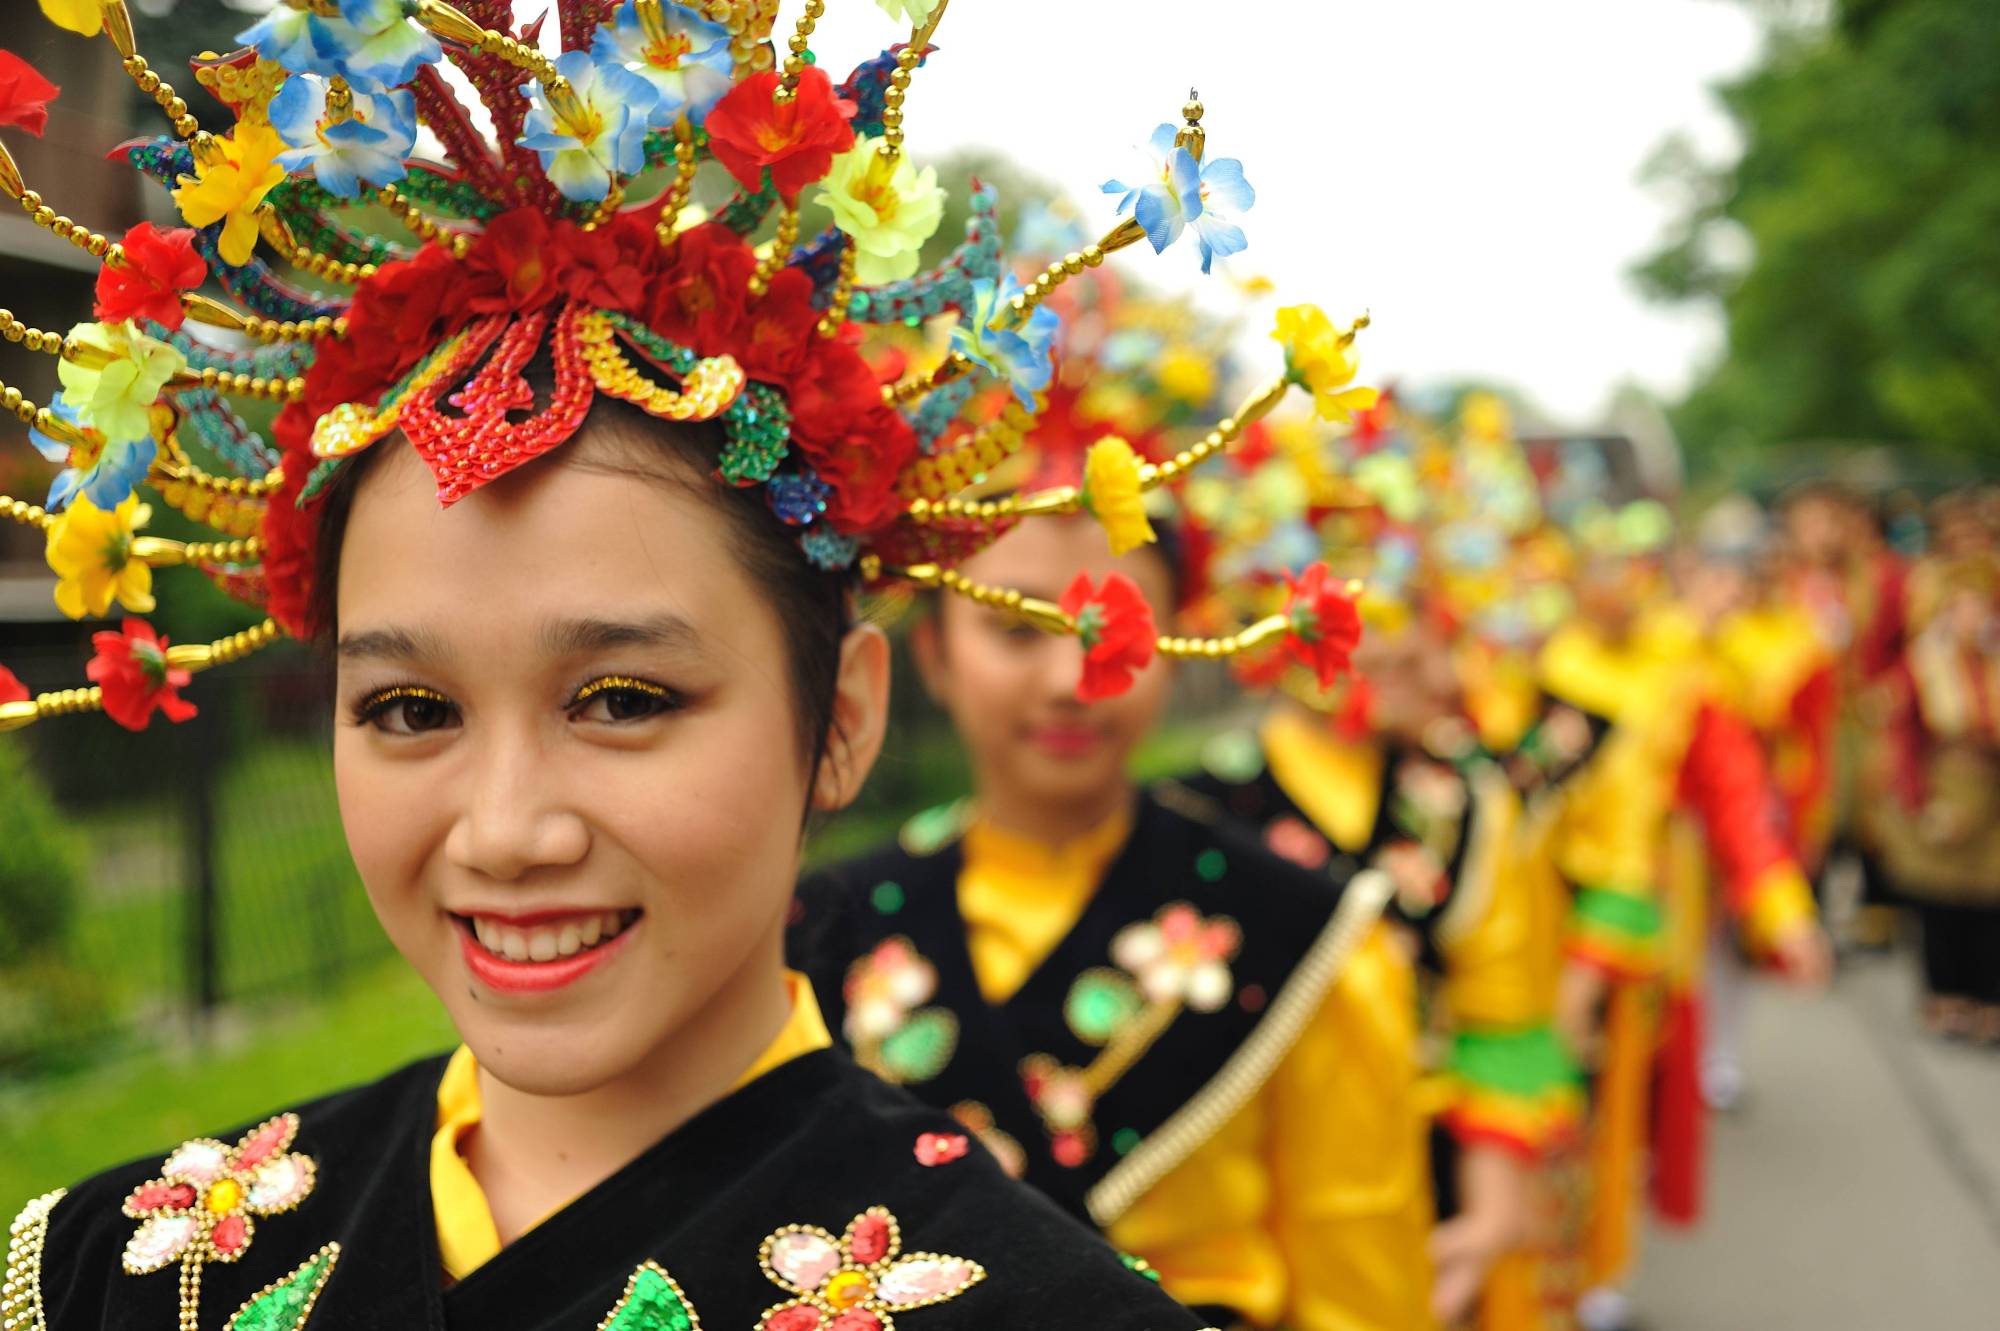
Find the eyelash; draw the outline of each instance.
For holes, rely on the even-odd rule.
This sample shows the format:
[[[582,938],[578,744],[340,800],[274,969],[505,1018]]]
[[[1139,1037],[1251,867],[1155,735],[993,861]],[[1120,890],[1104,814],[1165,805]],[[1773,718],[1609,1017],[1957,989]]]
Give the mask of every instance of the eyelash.
[[[674,690],[641,678],[620,675],[601,677],[580,687],[564,709],[573,715],[595,698],[608,694],[633,693],[642,695],[659,704],[659,712],[676,711],[686,704],[684,698]],[[422,701],[450,708],[454,706],[445,695],[427,687],[407,684],[386,687],[362,698],[352,707],[355,724],[376,724],[397,704],[408,701]]]

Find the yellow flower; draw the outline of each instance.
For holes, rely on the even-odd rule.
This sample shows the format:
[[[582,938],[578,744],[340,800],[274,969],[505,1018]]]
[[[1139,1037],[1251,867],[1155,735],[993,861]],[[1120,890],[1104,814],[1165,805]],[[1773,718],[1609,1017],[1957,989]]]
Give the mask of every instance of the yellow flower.
[[[1180,344],[1171,344],[1157,362],[1156,374],[1162,390],[1177,401],[1198,406],[1208,401],[1215,389],[1215,374],[1211,362],[1190,347]]]
[[[1510,438],[1512,433],[1510,414],[1504,401],[1494,394],[1483,392],[1475,392],[1467,396],[1461,407],[1461,421],[1466,434],[1480,441],[1500,441]]]
[[[64,388],[64,400],[74,408],[80,425],[98,431],[110,442],[141,440],[150,433],[149,411],[165,385],[186,364],[185,357],[173,346],[141,334],[130,321],[122,323],[90,323],[75,325],[68,336],[84,348],[77,360],[66,356],[58,362],[58,376]]]
[[[106,616],[114,600],[131,612],[144,613],[154,610],[151,566],[131,554],[136,531],[150,520],[150,508],[131,495],[110,512],[97,508],[86,495],[78,494],[48,530],[46,560],[59,579],[53,595],[56,605],[71,619]]]
[[[817,199],[832,212],[835,224],[852,242],[856,256],[856,280],[868,286],[906,279],[915,273],[922,244],[936,232],[941,221],[945,191],[937,184],[935,168],[925,167],[920,172],[903,152],[887,157],[879,149],[881,140],[863,136],[847,151],[834,157]]]
[[[58,26],[86,37],[94,36],[103,29],[105,5],[102,0],[40,0],[40,8],[47,19]]]
[[[1273,337],[1285,347],[1288,377],[1312,391],[1316,414],[1326,421],[1343,422],[1350,420],[1354,412],[1373,406],[1380,394],[1373,388],[1349,386],[1359,367],[1352,332],[1338,333],[1322,310],[1310,304],[1279,308]]]
[[[919,27],[928,20],[936,5],[938,0],[876,0],[879,7],[892,18],[902,18],[914,27]]]
[[[1112,554],[1121,555],[1142,545],[1153,542],[1156,538],[1145,511],[1139,459],[1127,441],[1116,436],[1106,436],[1092,445],[1085,458],[1083,503],[1105,530]]]
[[[215,153],[209,162],[196,155],[196,176],[181,176],[173,195],[184,219],[192,226],[204,227],[223,220],[219,249],[224,261],[236,267],[248,262],[254,250],[258,231],[257,210],[268,192],[285,178],[286,172],[275,160],[288,146],[266,122],[239,122],[230,136],[215,139]]]

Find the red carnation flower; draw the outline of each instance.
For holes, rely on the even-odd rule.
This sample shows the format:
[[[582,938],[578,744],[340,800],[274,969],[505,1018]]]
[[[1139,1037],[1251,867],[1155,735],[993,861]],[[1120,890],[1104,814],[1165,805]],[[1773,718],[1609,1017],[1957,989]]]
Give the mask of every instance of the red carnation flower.
[[[121,242],[123,264],[106,264],[98,274],[95,295],[95,316],[102,321],[148,320],[173,330],[181,327],[185,318],[180,293],[198,288],[207,278],[207,267],[195,249],[193,229],[177,228],[162,232],[147,222],[130,229]]]
[[[14,126],[38,137],[44,133],[48,116],[47,103],[58,95],[59,90],[21,57],[0,49],[0,125]]]
[[[777,71],[764,71],[741,81],[711,109],[706,124],[713,154],[747,191],[760,190],[764,168],[769,167],[772,183],[788,205],[795,203],[802,188],[826,175],[834,155],[852,146],[854,135],[850,121],[857,111],[856,103],[838,96],[828,76],[815,66],[807,66],[798,78],[795,97],[781,103],[774,98],[780,81]]]
[[[12,672],[0,665],[0,704],[29,701],[30,692]]]
[[[523,207],[505,212],[489,222],[462,262],[471,293],[463,308],[473,314],[520,312],[541,308],[557,295],[560,255],[552,237],[549,219],[537,208]]]
[[[668,258],[670,263],[654,283],[645,320],[656,332],[706,356],[724,353],[734,354],[748,298],[748,284],[756,266],[755,256],[741,238],[720,223],[705,223],[679,235]]]
[[[1349,669],[1351,656],[1361,637],[1361,620],[1354,600],[1342,587],[1328,586],[1330,571],[1324,563],[1315,562],[1296,580],[1287,575],[1288,596],[1284,611],[1290,626],[1284,644],[1287,655],[1312,669],[1322,690],[1330,687]]]
[[[285,481],[269,498],[259,527],[265,550],[260,564],[265,585],[265,609],[290,636],[308,641],[320,628],[307,613],[317,553],[317,513],[301,510],[296,502],[316,461],[308,450],[316,413],[308,403],[292,403],[282,410],[273,425],[273,436],[280,448]],[[329,341],[327,350],[342,344]]]
[[[1128,689],[1135,673],[1149,663],[1155,650],[1156,632],[1152,611],[1137,585],[1122,573],[1109,573],[1100,588],[1093,589],[1089,575],[1080,572],[1059,601],[1060,608],[1075,620],[1079,637],[1087,651],[1076,697],[1085,703],[1116,696]]]
[[[104,711],[117,723],[133,731],[144,730],[156,709],[175,722],[183,722],[196,715],[196,708],[178,696],[177,690],[191,682],[190,671],[168,666],[166,650],[170,642],[143,620],[128,616],[119,632],[103,631],[92,635],[96,653],[85,670],[90,679],[101,686]]]
[[[787,382],[800,376],[821,339],[816,334],[821,313],[812,306],[813,282],[803,271],[786,268],[774,275],[764,295],[755,299],[747,308],[745,323],[739,334],[738,359],[749,376],[770,382]],[[879,400],[879,380],[869,374]]]
[[[572,222],[562,221],[557,224],[555,249],[560,258],[557,280],[564,295],[594,308],[632,312],[651,284],[664,252],[650,222],[634,226],[632,219],[641,214],[652,214],[655,210],[643,209],[634,214],[622,216],[612,224],[587,232]]]

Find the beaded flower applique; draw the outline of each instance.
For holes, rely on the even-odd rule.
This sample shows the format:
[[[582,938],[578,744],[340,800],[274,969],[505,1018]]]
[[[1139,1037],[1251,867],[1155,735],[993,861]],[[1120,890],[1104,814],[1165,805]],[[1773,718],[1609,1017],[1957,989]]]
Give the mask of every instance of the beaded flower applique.
[[[1023,1060],[1020,1071],[1029,1098],[1050,1135],[1050,1152],[1064,1167],[1081,1167],[1097,1150],[1092,1119],[1096,1104],[1184,1010],[1215,1012],[1226,1004],[1235,989],[1229,966],[1242,943],[1239,926],[1223,916],[1205,918],[1189,903],[1177,902],[1163,907],[1152,920],[1128,925],[1113,938],[1110,951],[1117,968],[1099,967],[1084,971],[1071,986],[1064,1005],[1065,1020],[1078,1039],[1101,1050],[1086,1068],[1070,1067],[1048,1054],[1034,1054]]]
[[[958,1044],[959,1023],[948,1009],[924,1006],[936,994],[937,970],[905,936],[885,939],[849,966],[843,987],[846,1009],[843,1030],[859,1064],[894,1084],[915,1084],[934,1078],[949,1064]]]
[[[892,1315],[954,1299],[986,1276],[983,1266],[968,1259],[925,1252],[901,1254],[900,1226],[891,1211],[877,1205],[854,1217],[840,1238],[815,1225],[789,1225],[768,1236],[760,1248],[759,1263],[769,1279],[795,1297],[765,1310],[756,1331],[894,1331]]]
[[[296,1113],[273,1117],[250,1131],[233,1147],[208,1137],[186,1141],[166,1157],[159,1176],[138,1186],[123,1202],[122,1213],[140,1222],[124,1249],[121,1262],[128,1275],[148,1275],[178,1262],[181,1269],[181,1326],[190,1329],[198,1324],[202,1268],[211,1263],[235,1263],[248,1249],[255,1235],[255,1219],[293,1211],[311,1194],[316,1182],[316,1162],[290,1149],[300,1126]],[[297,1271],[252,1298],[229,1323],[230,1328],[263,1330],[300,1327],[338,1257],[338,1245],[329,1244]]]

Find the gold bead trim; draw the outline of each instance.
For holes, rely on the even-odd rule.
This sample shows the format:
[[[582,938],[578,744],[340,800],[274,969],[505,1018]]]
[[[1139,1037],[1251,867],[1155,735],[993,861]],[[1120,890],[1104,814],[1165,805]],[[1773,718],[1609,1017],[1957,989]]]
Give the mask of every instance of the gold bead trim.
[[[12,1331],[47,1331],[48,1326],[40,1283],[40,1276],[49,1217],[54,1207],[67,1193],[59,1188],[31,1200],[10,1224],[4,1285],[0,1285],[0,1326]]]
[[[358,264],[334,259],[311,250],[298,243],[277,213],[268,204],[259,208],[260,235],[288,263],[317,277],[348,285],[355,285],[374,275],[377,266],[373,264]]]
[[[150,96],[165,114],[175,135],[183,139],[190,138],[200,130],[199,122],[189,111],[186,101],[178,95],[173,87],[148,67],[146,60],[135,52],[127,56],[121,64],[125,72],[137,86],[141,93]]]
[[[471,237],[463,232],[447,229],[424,213],[392,185],[381,187],[377,195],[379,202],[393,213],[403,225],[422,241],[439,243],[447,247],[455,258],[463,258],[472,245]]]
[[[261,499],[277,492],[285,482],[282,468],[274,468],[261,478],[221,477],[207,473],[192,461],[174,436],[169,436],[167,443],[171,463],[157,463],[150,478],[160,477],[194,486],[213,493],[236,497]]]
[[[1072,252],[1053,262],[1024,289],[1009,300],[1006,314],[1009,326],[1018,326],[1057,288],[1086,269],[1100,266],[1107,256],[1138,242],[1145,237],[1144,228],[1134,219],[1128,218],[1121,221],[1098,241],[1081,251]]]
[[[774,94],[775,100],[782,103],[791,100],[795,94],[798,80],[808,63],[805,57],[817,22],[825,11],[823,0],[806,0],[804,9],[796,23],[793,34],[787,40],[788,55],[783,62],[781,84]]]
[[[796,205],[784,207],[779,216],[775,234],[748,283],[752,296],[762,296],[768,288],[770,281],[789,259],[797,238],[799,218]]]
[[[54,519],[44,508],[0,493],[0,514],[18,523],[44,529],[52,525]]]

